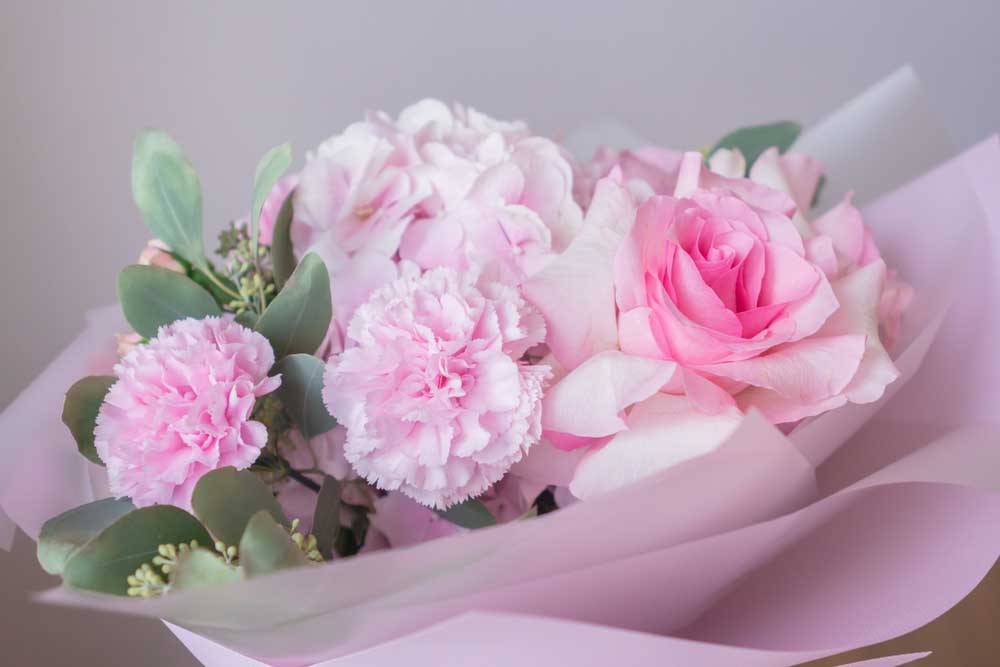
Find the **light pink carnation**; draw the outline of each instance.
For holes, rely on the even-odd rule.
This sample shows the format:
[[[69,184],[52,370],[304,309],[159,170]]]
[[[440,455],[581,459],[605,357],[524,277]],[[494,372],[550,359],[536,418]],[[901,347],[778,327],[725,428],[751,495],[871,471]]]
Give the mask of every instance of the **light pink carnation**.
[[[539,315],[509,287],[493,283],[481,289],[451,269],[437,269],[418,276],[413,265],[404,265],[403,277],[376,291],[368,302],[358,309],[348,328],[349,349],[329,361],[323,397],[330,411],[349,430],[344,453],[359,474],[382,489],[399,490],[426,505],[442,508],[480,494],[500,478],[540,437],[540,396],[550,368],[519,363],[526,350],[544,339],[544,325]]]
[[[189,509],[194,485],[201,476],[214,469],[229,465],[243,470],[254,462],[268,439],[265,425],[249,419],[256,399],[278,388],[281,378],[266,375],[275,361],[272,349],[267,339],[227,318],[208,317],[202,320],[184,319],[163,327],[149,344],[135,347],[114,368],[118,381],[112,386],[98,415],[95,436],[96,451],[107,466],[110,489],[116,497],[129,497],[137,507],[166,503]]]

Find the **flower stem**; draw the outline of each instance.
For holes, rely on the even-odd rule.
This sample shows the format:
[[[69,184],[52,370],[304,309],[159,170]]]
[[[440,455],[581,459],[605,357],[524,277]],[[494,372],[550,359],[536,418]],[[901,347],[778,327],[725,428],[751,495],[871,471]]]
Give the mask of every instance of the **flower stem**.
[[[309,489],[318,494],[321,489],[320,485],[302,473],[290,467],[286,469],[288,477]]]
[[[236,300],[242,299],[241,295],[228,288],[215,274],[215,272],[206,266],[202,271],[206,277],[218,287],[222,291]]]

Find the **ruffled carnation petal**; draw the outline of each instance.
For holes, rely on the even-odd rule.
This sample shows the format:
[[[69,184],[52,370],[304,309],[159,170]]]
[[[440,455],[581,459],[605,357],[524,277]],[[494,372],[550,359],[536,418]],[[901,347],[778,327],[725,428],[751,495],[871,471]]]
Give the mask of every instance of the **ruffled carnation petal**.
[[[541,397],[543,384],[550,375],[549,366],[524,364],[517,353],[545,338],[541,317],[510,288],[490,284],[481,289],[451,269],[441,268],[418,275],[404,268],[403,277],[376,291],[356,312],[348,329],[348,349],[328,362],[323,395],[328,409],[348,430],[343,452],[358,474],[380,488],[399,491],[427,506],[442,508],[478,495],[501,478],[541,436]]]
[[[137,345],[114,368],[118,381],[112,386],[98,414],[94,444],[108,471],[110,491],[117,497],[129,497],[138,508],[154,504],[171,504],[190,509],[190,496],[198,479],[211,470],[228,465],[241,469],[251,466],[268,440],[266,426],[250,419],[256,399],[277,389],[281,377],[268,377],[275,355],[267,339],[228,318],[209,317],[201,320],[185,319],[160,328],[157,336],[146,345]]]

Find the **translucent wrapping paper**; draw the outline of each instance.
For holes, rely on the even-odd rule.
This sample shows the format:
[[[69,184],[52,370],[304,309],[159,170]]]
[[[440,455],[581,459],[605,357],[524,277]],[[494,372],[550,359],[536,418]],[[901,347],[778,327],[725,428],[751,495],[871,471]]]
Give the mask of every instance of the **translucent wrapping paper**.
[[[915,287],[917,297],[892,356],[903,375],[877,404],[847,406],[801,423],[786,435],[752,412],[721,448],[619,490],[539,518],[218,587],[179,592],[151,601],[114,598],[62,588],[41,595],[48,602],[163,619],[199,660],[209,667],[408,664],[547,665],[789,665],[884,640],[910,631],[946,611],[981,581],[1000,553],[1000,430],[998,421],[1000,358],[994,335],[999,329],[1000,140],[994,137],[954,157],[927,109],[912,71],[902,70],[806,132],[795,147],[827,165],[826,203],[851,189],[887,260]],[[0,539],[12,536],[11,521],[32,536],[54,514],[103,496],[102,471],[81,458],[59,418],[62,394],[78,376],[107,370],[114,358],[114,333],[124,328],[116,307],[91,312],[85,332],[0,416],[0,445],[8,465],[0,471]],[[863,664],[893,666],[921,656],[913,654]],[[578,145],[597,143],[594,136],[582,136]]]

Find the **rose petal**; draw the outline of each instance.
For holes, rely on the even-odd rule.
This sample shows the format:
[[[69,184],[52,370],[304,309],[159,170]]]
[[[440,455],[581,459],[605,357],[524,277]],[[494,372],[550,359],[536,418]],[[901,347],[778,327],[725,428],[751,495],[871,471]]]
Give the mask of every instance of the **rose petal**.
[[[545,430],[587,437],[601,437],[612,435],[626,427],[621,413],[631,405],[645,399],[662,388],[672,377],[678,366],[671,362],[627,355],[615,350],[597,354],[572,371],[557,384],[549,389],[543,401],[542,423]]]
[[[697,411],[685,397],[662,394],[656,394],[633,408],[628,418],[628,430],[621,432],[605,445],[588,451],[576,468],[570,487],[571,492],[579,498],[586,499],[604,493],[711,451],[723,443],[740,423],[741,413],[734,407],[714,416]]]

